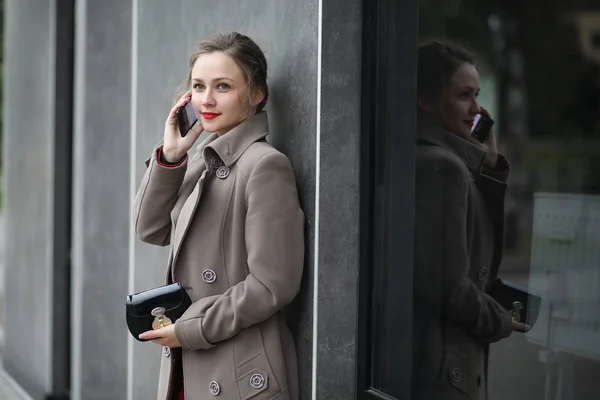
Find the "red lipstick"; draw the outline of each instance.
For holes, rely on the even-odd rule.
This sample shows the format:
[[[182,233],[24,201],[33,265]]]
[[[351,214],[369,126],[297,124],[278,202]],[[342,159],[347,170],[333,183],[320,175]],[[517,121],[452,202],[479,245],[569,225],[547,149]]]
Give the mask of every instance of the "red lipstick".
[[[215,118],[220,115],[216,113],[207,112],[203,112],[202,114],[205,119],[210,120]]]

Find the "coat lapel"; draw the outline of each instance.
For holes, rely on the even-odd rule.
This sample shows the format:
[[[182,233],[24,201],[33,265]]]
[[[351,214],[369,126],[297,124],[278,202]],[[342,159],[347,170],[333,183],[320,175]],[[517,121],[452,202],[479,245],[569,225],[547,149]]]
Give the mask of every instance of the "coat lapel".
[[[186,235],[201,198],[206,179],[210,179],[212,170],[215,166],[211,164],[214,155],[218,156],[224,165],[231,168],[250,145],[268,135],[268,120],[266,112],[262,112],[253,116],[226,134],[220,137],[213,133],[197,147],[197,156],[200,160],[190,165],[190,169],[188,173],[192,175],[192,182],[194,177],[201,173],[194,188],[186,200],[178,214],[172,213],[172,223],[173,228],[171,239],[171,255],[167,275],[167,279],[173,280],[173,267],[176,262]],[[181,192],[179,197],[185,197],[187,193]]]
[[[468,141],[439,127],[426,123],[422,126],[418,126],[417,137],[420,144],[427,144],[440,146],[450,150],[461,159],[468,169],[477,175],[479,175],[481,171],[486,152],[475,144]]]
[[[231,167],[251,145],[267,136],[269,131],[268,120],[267,114],[264,111],[251,117],[227,133],[202,148],[198,148],[198,152],[203,152],[203,156],[208,159],[209,155],[205,152],[210,151],[216,153],[226,167]]]
[[[185,202],[178,216],[174,231],[173,240],[173,246],[172,266],[176,261],[184,238],[201,197],[202,191],[208,171],[204,169],[193,190]]]

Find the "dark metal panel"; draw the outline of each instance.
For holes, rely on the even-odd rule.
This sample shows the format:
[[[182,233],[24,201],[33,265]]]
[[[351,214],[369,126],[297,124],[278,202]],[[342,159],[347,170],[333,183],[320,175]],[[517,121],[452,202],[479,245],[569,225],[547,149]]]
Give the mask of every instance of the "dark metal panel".
[[[363,12],[363,62],[362,85],[363,93],[361,175],[361,269],[359,288],[360,305],[359,314],[359,346],[357,366],[359,398],[410,399],[411,374],[413,233],[414,175],[414,160],[416,117],[416,78],[418,27],[418,0],[408,0],[400,2],[391,0],[365,1]]]
[[[54,181],[53,266],[53,288],[52,361],[52,393],[49,398],[58,400],[68,398],[70,387],[70,288],[71,266],[70,260],[71,240],[72,157],[73,122],[74,38],[74,0],[56,0],[56,39],[55,94]]]

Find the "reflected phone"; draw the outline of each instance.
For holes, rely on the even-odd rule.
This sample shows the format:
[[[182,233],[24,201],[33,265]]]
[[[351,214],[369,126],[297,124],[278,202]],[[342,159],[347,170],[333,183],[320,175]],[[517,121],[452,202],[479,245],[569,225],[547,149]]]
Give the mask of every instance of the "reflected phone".
[[[492,119],[480,113],[475,116],[473,125],[471,129],[471,136],[478,140],[479,142],[483,143],[487,138],[489,134],[494,123]]]
[[[179,129],[181,136],[185,137],[198,121],[197,116],[193,108],[191,101],[190,101],[184,106],[179,108],[176,112]]]

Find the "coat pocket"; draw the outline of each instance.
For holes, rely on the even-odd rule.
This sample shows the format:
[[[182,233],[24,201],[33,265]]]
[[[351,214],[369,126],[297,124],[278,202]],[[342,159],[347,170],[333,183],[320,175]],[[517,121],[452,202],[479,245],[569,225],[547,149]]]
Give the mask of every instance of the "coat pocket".
[[[457,349],[447,348],[446,355],[445,372],[451,386],[466,394],[469,394],[470,370],[469,358],[462,354]]]
[[[237,381],[238,389],[242,400],[247,400],[252,398],[267,390],[269,386],[269,377],[267,373],[259,369],[256,368],[239,377]]]

